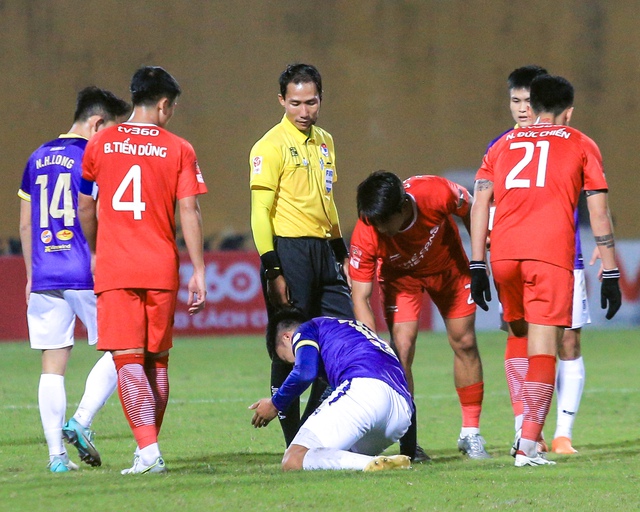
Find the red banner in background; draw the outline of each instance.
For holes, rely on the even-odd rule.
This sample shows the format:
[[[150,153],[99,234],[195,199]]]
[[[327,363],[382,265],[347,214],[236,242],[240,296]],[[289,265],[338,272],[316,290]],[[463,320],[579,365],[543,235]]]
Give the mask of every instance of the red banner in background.
[[[267,320],[260,280],[260,261],[257,253],[240,251],[205,253],[207,289],[207,305],[201,313],[190,317],[186,304],[188,297],[188,282],[192,274],[192,268],[187,254],[181,255],[180,274],[180,286],[175,317],[174,336],[200,336],[261,334],[265,331]],[[23,259],[18,256],[0,257],[0,275],[2,275],[2,295],[0,295],[0,340],[28,340],[24,291],[26,276]],[[431,300],[425,295],[420,326],[422,330],[431,329]],[[371,302],[376,316],[377,327],[382,331],[386,330],[376,286]],[[86,336],[78,321],[77,335]]]
[[[189,316],[186,303],[188,297],[187,286],[192,273],[192,267],[186,254],[181,256],[180,279],[180,288],[175,319],[174,334],[178,336],[183,335],[227,335],[264,333],[267,319],[260,281],[260,261],[256,252],[233,252],[206,253],[205,257],[208,292],[206,308],[197,315]],[[425,295],[420,326],[421,331],[431,329],[431,300]],[[371,301],[376,317],[377,327],[383,331],[387,329],[382,315],[377,286]]]
[[[26,314],[27,309],[26,304],[25,289],[26,283],[26,273],[24,261],[21,256],[4,256],[0,258],[0,272],[2,285],[0,295],[0,340],[11,340],[15,341],[28,339],[28,332]]]
[[[180,272],[180,286],[175,317],[174,336],[191,335],[226,335],[260,333],[264,332],[267,321],[259,274],[260,260],[256,253],[237,251],[205,253],[207,294],[205,310],[196,315],[190,316],[187,307],[188,291],[187,286],[192,273],[192,267],[187,254],[181,255]]]

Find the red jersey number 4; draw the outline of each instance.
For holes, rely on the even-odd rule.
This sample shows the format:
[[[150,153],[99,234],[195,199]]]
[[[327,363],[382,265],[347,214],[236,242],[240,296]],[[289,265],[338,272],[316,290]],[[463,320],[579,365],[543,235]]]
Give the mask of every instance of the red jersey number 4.
[[[142,194],[141,167],[137,164],[132,166],[124,177],[116,190],[112,199],[112,208],[116,211],[132,211],[134,220],[142,220],[142,212],[146,210],[146,205],[141,198]],[[130,186],[131,187],[132,197],[132,201],[124,201],[123,197]]]

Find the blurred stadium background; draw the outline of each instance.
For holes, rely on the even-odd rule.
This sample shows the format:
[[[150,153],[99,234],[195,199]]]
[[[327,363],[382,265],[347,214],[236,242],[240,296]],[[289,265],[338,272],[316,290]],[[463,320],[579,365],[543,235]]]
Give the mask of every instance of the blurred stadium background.
[[[211,283],[209,311],[199,327],[190,324],[184,328],[210,333],[261,329],[263,320],[260,290],[255,288],[256,259],[249,233],[248,153],[253,143],[281,117],[276,78],[288,62],[311,62],[322,71],[325,91],[319,124],[335,136],[338,157],[336,199],[347,238],[355,222],[355,186],[372,171],[383,168],[405,177],[415,174],[440,174],[470,186],[488,141],[512,124],[507,105],[506,77],[513,68],[536,63],[569,79],[577,89],[573,125],[595,139],[603,153],[622,261],[625,305],[615,321],[616,327],[640,324],[640,230],[638,129],[640,113],[637,85],[640,74],[639,2],[595,0],[491,0],[358,0],[354,1],[266,0],[125,1],[121,0],[22,0],[0,3],[0,88],[4,97],[4,119],[0,126],[3,149],[0,164],[0,254],[19,254],[17,192],[25,162],[36,146],[70,128],[76,92],[90,83],[110,89],[127,99],[130,76],[141,65],[162,65],[178,79],[184,91],[170,129],[192,142],[211,192],[201,200],[208,246]],[[0,258],[4,294],[0,301],[0,337],[14,339],[26,336],[22,290],[24,282],[19,255]],[[589,272],[591,309],[595,324],[603,327],[595,273]],[[497,304],[490,313],[479,315],[479,327],[496,328]],[[220,251],[224,249],[240,250],[230,263]],[[592,244],[585,243],[587,259]]]

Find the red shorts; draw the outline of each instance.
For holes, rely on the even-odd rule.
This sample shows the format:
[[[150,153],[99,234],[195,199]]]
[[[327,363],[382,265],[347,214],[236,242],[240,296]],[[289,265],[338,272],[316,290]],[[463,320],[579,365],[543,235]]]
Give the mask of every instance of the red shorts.
[[[572,271],[549,263],[532,260],[501,260],[491,263],[492,272],[501,303],[504,309],[503,319],[508,322],[523,319],[529,323],[544,325],[564,327],[570,327],[572,323],[572,312],[574,277]]]
[[[157,353],[169,350],[172,346],[172,334],[177,295],[177,291],[165,290],[125,289],[115,289],[100,293],[97,297],[98,339],[97,349],[106,351],[144,348],[146,352]]]
[[[422,294],[426,291],[438,309],[442,317],[446,319],[460,318],[475,314],[476,306],[470,295],[470,276],[462,273],[457,269],[450,269],[434,275],[423,277],[403,276],[380,282],[383,310],[387,323],[398,323],[418,320],[422,303]]]

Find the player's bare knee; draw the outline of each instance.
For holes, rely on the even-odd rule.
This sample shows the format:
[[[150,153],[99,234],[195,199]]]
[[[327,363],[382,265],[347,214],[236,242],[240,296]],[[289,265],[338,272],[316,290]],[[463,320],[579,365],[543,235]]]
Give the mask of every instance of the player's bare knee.
[[[472,357],[478,357],[478,353],[477,340],[474,332],[468,332],[460,336],[450,339],[450,343],[455,353],[461,356]]]

